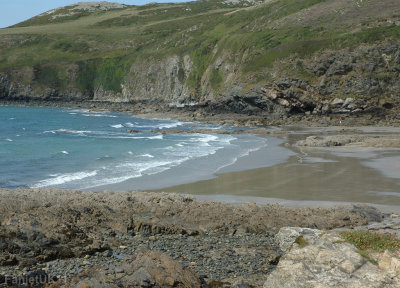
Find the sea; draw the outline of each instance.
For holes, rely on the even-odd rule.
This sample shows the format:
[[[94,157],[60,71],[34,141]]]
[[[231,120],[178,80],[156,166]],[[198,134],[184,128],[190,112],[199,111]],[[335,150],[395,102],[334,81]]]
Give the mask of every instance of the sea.
[[[117,187],[121,183],[129,183],[129,189],[134,190],[160,188],[165,186],[212,178],[215,174],[230,171],[241,158],[261,149],[270,150],[270,155],[265,156],[269,166],[282,161],[285,153],[275,154],[273,150],[278,148],[282,141],[272,137],[260,137],[250,134],[215,134],[189,133],[161,134],[162,130],[177,129],[191,130],[196,129],[217,129],[234,130],[239,128],[165,119],[148,119],[135,117],[129,114],[94,111],[83,109],[32,107],[0,106],[0,188],[34,188],[51,187],[82,190],[101,190],[106,187]],[[253,163],[258,167],[246,167],[255,168],[268,165],[264,163]]]

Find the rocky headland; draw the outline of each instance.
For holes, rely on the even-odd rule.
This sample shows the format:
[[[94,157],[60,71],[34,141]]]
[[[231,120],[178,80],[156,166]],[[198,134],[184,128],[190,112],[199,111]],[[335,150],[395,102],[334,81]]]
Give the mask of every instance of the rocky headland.
[[[221,1],[217,0],[169,4],[154,4],[134,6],[103,2],[88,2],[57,8],[0,31],[1,39],[0,44],[0,103],[37,105],[101,107],[138,114],[160,113],[165,117],[171,114],[193,120],[205,120],[229,124],[262,125],[279,125],[303,123],[307,126],[336,124],[341,116],[347,125],[399,125],[399,83],[400,61],[399,38],[399,6],[396,0],[346,1],[271,1]]]

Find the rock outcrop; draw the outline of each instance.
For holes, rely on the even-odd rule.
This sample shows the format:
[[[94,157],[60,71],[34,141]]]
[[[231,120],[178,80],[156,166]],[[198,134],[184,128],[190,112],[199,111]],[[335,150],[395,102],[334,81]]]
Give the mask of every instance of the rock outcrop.
[[[391,147],[393,148],[400,147],[400,139],[396,136],[389,136],[375,135],[377,136],[369,135],[356,134],[352,135],[331,135],[323,137],[319,136],[310,136],[303,140],[296,141],[296,146],[321,147],[334,147],[341,146],[364,147],[379,147],[377,148],[386,147]]]
[[[378,265],[374,265],[358,253],[357,249],[352,245],[346,242],[335,232],[328,232],[318,230],[286,227],[281,229],[276,238],[279,243],[282,250],[287,251],[281,258],[276,270],[271,273],[263,288],[278,287],[354,287],[400,287],[400,282],[399,255],[387,252],[378,258]]]

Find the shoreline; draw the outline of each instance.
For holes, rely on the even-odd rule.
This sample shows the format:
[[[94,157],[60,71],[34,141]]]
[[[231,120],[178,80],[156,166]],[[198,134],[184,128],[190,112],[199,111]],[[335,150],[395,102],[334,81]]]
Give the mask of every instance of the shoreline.
[[[94,101],[89,100],[81,101],[71,101],[53,100],[29,99],[29,101],[21,100],[0,100],[0,105],[7,106],[45,107],[66,108],[82,108],[97,111],[103,111],[125,113],[144,118],[158,118],[171,119],[185,121],[197,121],[212,124],[216,124],[230,126],[245,126],[254,128],[259,127],[273,126],[316,127],[330,127],[334,126],[347,127],[366,126],[389,127],[400,127],[400,119],[393,119],[387,120],[384,114],[364,113],[315,115],[295,114],[272,119],[268,118],[268,114],[259,113],[251,114],[245,114],[233,113],[229,111],[214,111],[209,107],[194,107],[188,106],[183,108],[163,106],[157,103],[127,102],[116,102]],[[339,117],[342,117],[343,121],[339,124]]]
[[[327,201],[315,200],[300,200],[302,201],[276,198],[271,198],[252,196],[230,195],[225,195],[221,194],[219,195],[192,195],[197,201],[212,202],[219,202],[228,204],[236,206],[243,205],[247,203],[254,203],[258,205],[272,205],[276,204],[286,208],[293,208],[297,209],[310,208],[321,208],[328,209],[336,207],[351,206],[364,206],[364,205],[378,209],[381,212],[387,215],[394,214],[400,214],[400,205],[386,205],[370,203],[352,202]]]
[[[122,190],[128,191],[135,190],[176,192],[185,194],[200,195],[207,194],[197,188],[199,186],[210,187],[214,190],[207,195],[214,194],[230,195],[231,197],[244,196],[262,197],[265,199],[285,199],[291,201],[325,201],[351,203],[373,203],[372,199],[379,197],[379,195],[370,195],[361,201],[358,199],[342,199],[319,197],[319,194],[311,193],[309,197],[288,197],[287,191],[285,195],[273,194],[268,194],[264,195],[260,192],[249,192],[250,181],[241,183],[238,188],[232,189],[232,186],[221,190],[229,190],[231,194],[220,193],[219,188],[215,184],[220,179],[224,179],[219,182],[233,182],[232,179],[236,181],[244,175],[254,179],[254,174],[260,174],[275,170],[277,165],[278,174],[286,178],[290,178],[290,176],[285,176],[286,171],[284,165],[294,166],[300,163],[312,165],[327,165],[334,162],[343,155],[336,157],[322,154],[333,153],[332,148],[296,147],[296,141],[303,139],[309,135],[319,134],[324,135],[339,134],[339,135],[356,133],[369,134],[373,135],[378,134],[389,134],[393,133],[400,134],[400,129],[397,127],[381,127],[377,126],[351,127],[343,126],[321,127],[293,127],[287,126],[279,130],[254,129],[247,131],[259,137],[271,136],[283,139],[286,144],[281,143],[280,149],[284,149],[290,159],[273,161],[267,164],[262,160],[263,154],[268,154],[268,147],[255,152],[238,159],[230,168],[222,169],[215,173],[210,172],[201,179],[197,178],[189,177],[181,185],[176,185],[174,178],[177,174],[167,170],[163,177],[168,181],[162,185],[154,186],[149,188],[143,186],[143,189],[132,189],[129,180],[124,183],[119,183],[108,186],[103,186],[85,189],[85,191],[99,191],[108,189],[113,191]],[[391,192],[398,191],[399,187],[390,182],[390,187],[398,188],[391,191],[387,189],[382,192],[387,193],[380,195],[389,200],[385,203],[374,203],[381,205],[399,203],[400,197]],[[360,163],[366,159],[360,159],[363,157],[348,157],[352,163],[355,158]],[[379,167],[375,169],[370,167],[370,174],[379,174]],[[153,178],[144,176],[138,181],[144,183]],[[315,157],[307,154],[309,149],[314,150]],[[293,170],[292,174],[295,179],[300,170]],[[302,189],[296,182],[294,187],[298,189]],[[370,150],[365,153],[375,155]],[[260,190],[259,183],[256,189]],[[386,178],[391,178],[382,176],[380,179]],[[238,189],[242,191],[239,194]],[[336,178],[340,181],[343,179]],[[178,187],[178,190],[173,190]],[[277,179],[270,179],[274,181]]]

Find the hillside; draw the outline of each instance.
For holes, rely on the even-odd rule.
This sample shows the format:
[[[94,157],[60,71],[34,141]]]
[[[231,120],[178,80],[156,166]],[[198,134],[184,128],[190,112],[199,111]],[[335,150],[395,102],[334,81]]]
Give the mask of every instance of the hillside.
[[[398,0],[287,0],[246,1],[241,0],[212,0],[173,4],[153,4],[134,6],[103,2],[87,2],[51,10],[14,26],[0,30],[0,99],[5,100],[93,101],[144,103],[162,110],[185,106],[206,108],[215,111],[263,115],[271,119],[293,114],[368,113],[382,113],[394,116],[400,102],[400,5]]]

